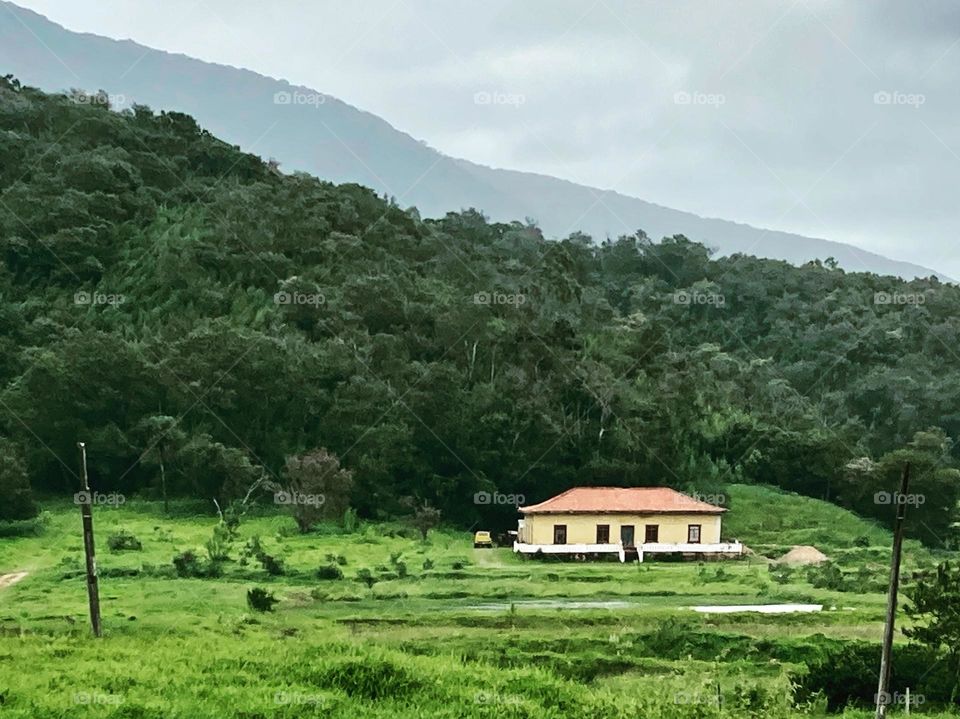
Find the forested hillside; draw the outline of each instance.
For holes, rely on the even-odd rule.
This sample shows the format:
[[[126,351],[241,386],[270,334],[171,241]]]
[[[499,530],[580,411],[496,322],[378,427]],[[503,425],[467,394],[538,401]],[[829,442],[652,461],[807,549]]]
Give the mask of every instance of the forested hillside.
[[[212,63],[127,40],[119,41],[93,34],[73,32],[31,10],[0,0],[0,74],[11,72],[23,82],[53,92],[75,87],[93,90],[101,88],[123,105],[135,100],[157,109],[187,112],[222,139],[279,159],[287,171],[301,170],[335,182],[357,182],[381,192],[403,192],[402,203],[416,205],[424,217],[442,217],[449,210],[473,206],[500,222],[533,216],[551,240],[578,229],[604,239],[642,226],[654,238],[680,233],[716,249],[725,256],[742,250],[799,264],[833,255],[843,268],[923,278],[935,271],[909,262],[909,247],[894,260],[847,244],[699,216],[612,191],[582,185],[546,175],[494,168],[448,156],[391,125],[387,120],[315,88],[294,85],[241,68]]]
[[[909,531],[931,544],[949,543],[960,491],[954,438],[960,429],[960,289],[933,279],[908,281],[741,256],[712,260],[704,247],[677,236],[653,244],[642,232],[598,245],[582,234],[552,243],[526,223],[492,224],[472,209],[428,221],[356,184],[336,186],[305,175],[292,175],[216,139],[184,114],[110,110],[104,97],[48,95],[7,80],[0,82],[0,435],[7,518],[32,512],[25,481],[38,493],[72,494],[77,488],[77,440],[86,440],[95,489],[156,495],[162,470],[171,494],[228,500],[262,474],[281,475],[286,457],[324,446],[354,473],[352,505],[366,517],[403,514],[407,496],[430,502],[452,523],[506,525],[516,515],[513,506],[474,503],[475,492],[495,490],[537,501],[576,484],[660,484],[707,492],[727,482],[765,483],[837,502],[869,517],[888,518],[892,506],[874,493],[893,489],[904,458],[913,460],[917,506]]]

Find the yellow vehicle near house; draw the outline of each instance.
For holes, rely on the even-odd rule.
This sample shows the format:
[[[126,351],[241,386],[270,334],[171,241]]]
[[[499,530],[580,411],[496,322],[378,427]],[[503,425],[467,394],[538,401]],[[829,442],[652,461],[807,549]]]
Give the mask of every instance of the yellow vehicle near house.
[[[489,531],[479,531],[475,533],[474,540],[474,548],[493,548],[493,542]]]

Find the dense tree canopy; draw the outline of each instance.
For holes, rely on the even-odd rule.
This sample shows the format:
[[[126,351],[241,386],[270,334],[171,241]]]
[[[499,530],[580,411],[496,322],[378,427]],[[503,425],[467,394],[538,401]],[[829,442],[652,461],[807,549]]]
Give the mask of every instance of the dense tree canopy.
[[[653,243],[641,232],[597,243],[580,234],[550,242],[530,223],[494,224],[472,209],[430,221],[358,185],[337,186],[303,175],[289,175],[212,137],[187,115],[139,107],[119,113],[76,94],[48,95],[6,79],[0,87],[0,435],[37,492],[68,494],[76,490],[76,440],[88,442],[92,483],[100,490],[224,498],[265,472],[280,482],[285,460],[320,446],[328,449],[353,476],[351,505],[366,517],[403,515],[404,496],[433,504],[447,521],[504,526],[514,520],[514,507],[473,503],[476,491],[497,491],[536,501],[576,484],[660,484],[705,491],[729,481],[764,482],[841,503],[882,519],[887,509],[868,500],[881,486],[893,492],[898,461],[922,459],[918,490],[930,493],[910,531],[934,544],[949,542],[960,492],[954,439],[960,429],[960,288],[931,279],[910,281],[840,270],[831,262],[800,267],[741,255],[712,260],[707,249],[680,236]]]

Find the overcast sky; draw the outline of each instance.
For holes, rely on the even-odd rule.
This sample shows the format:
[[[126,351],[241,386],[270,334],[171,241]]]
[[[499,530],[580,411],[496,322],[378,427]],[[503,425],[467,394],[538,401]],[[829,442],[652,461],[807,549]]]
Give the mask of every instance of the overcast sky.
[[[621,192],[682,210],[856,244],[893,258],[914,261],[960,279],[960,253],[956,239],[960,166],[960,2],[877,0],[856,3],[819,0],[640,1],[488,0],[364,0],[360,2],[215,0],[15,0],[70,29],[91,32],[249,69],[317,89],[381,116],[396,127],[451,155],[493,166],[539,172]]]

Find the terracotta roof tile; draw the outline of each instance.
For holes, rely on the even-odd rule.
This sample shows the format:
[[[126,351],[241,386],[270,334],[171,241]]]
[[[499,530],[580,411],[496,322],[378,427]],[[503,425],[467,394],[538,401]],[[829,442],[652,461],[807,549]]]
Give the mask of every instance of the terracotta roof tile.
[[[687,513],[718,514],[728,510],[706,503],[672,489],[663,487],[636,487],[630,488],[608,487],[576,487],[538,504],[519,508],[520,512],[526,514],[549,513]]]

